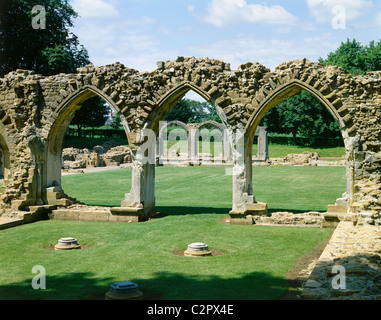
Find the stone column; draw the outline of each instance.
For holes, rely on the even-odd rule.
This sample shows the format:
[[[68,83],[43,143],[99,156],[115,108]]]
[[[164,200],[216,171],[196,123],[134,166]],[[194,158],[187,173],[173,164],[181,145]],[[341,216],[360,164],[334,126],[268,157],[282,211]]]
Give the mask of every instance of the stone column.
[[[231,224],[246,224],[250,225],[254,223],[252,216],[255,215],[263,215],[268,213],[267,204],[256,202],[253,194],[252,173],[252,148],[249,144],[250,139],[239,132],[232,135],[232,147],[233,162],[234,164],[232,173],[233,181],[233,206],[232,210],[229,214]]]
[[[232,161],[232,149],[229,137],[229,133],[226,129],[222,131],[222,135],[223,151],[223,160],[227,163],[231,163]]]
[[[43,205],[46,201],[45,196],[45,192],[43,192],[44,184],[44,178],[43,173],[44,175],[45,155],[45,145],[39,137],[35,136],[31,136],[28,140],[28,144],[33,155],[34,160],[35,164],[34,177],[34,190],[30,194],[35,196],[34,203],[37,205]]]
[[[146,220],[155,209],[155,183],[156,151],[156,135],[151,130],[144,130],[135,142],[130,142],[133,146],[131,149],[133,153],[132,185],[130,193],[126,194],[121,206],[118,211],[124,215],[136,215],[138,221]],[[148,141],[141,143],[141,141],[144,141],[144,137],[148,137]],[[130,134],[129,141],[134,141]],[[140,145],[136,144],[136,142],[140,142]],[[113,209],[114,213],[117,209]]]
[[[192,165],[199,165],[199,152],[198,154],[199,148],[199,131],[196,125],[194,124],[188,124],[189,130],[188,142],[188,146],[189,164]]]
[[[267,161],[269,159],[268,148],[268,135],[267,131],[265,127],[258,127],[258,129],[257,131],[259,135],[258,138],[258,156],[259,160]]]
[[[164,141],[166,140],[167,130],[163,127],[167,126],[167,122],[160,122],[159,134],[157,139],[156,152],[159,161],[158,162],[159,165],[162,165],[164,161],[165,155],[164,145],[165,145]]]

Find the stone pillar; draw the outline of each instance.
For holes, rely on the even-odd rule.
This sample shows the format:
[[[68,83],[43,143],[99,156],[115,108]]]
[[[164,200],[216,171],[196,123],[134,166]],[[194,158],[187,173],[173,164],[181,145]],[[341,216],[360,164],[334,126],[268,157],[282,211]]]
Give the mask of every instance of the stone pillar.
[[[162,165],[164,160],[165,154],[164,145],[165,145],[164,141],[166,140],[167,131],[165,127],[168,124],[165,122],[160,122],[159,134],[157,139],[156,152],[158,159],[158,164],[161,165]]]
[[[199,165],[199,152],[198,154],[199,148],[199,131],[195,124],[188,124],[189,129],[188,142],[188,146],[189,164],[192,165]]]
[[[131,192],[125,195],[125,199],[122,203],[120,210],[125,215],[134,215],[138,216],[138,221],[146,220],[155,209],[155,178],[156,156],[156,136],[153,131],[148,130],[144,130],[135,142],[130,142],[133,147],[131,149],[133,153],[132,186],[130,191]],[[136,142],[145,141],[145,137],[149,137],[147,141],[137,146]],[[130,135],[129,137],[129,141],[134,141]]]
[[[232,135],[232,147],[233,161],[234,165],[232,174],[233,178],[233,206],[232,210],[229,214],[231,224],[250,225],[254,224],[253,215],[265,215],[268,213],[267,204],[256,202],[253,194],[252,173],[252,148],[249,144],[250,139],[242,134],[237,133]]]
[[[46,193],[47,192],[43,191],[44,187],[44,176],[45,154],[45,145],[39,137],[35,136],[31,136],[28,140],[28,144],[33,155],[35,165],[34,172],[34,183],[33,190],[29,194],[33,199],[29,199],[36,205],[42,205],[46,203]]]
[[[223,151],[223,158],[226,163],[231,163],[233,159],[232,152],[232,148],[229,137],[229,133],[226,129],[222,131],[222,135]]]
[[[259,135],[258,138],[258,153],[257,158],[258,156],[259,160],[267,161],[269,159],[268,146],[268,135],[267,131],[265,127],[258,127],[258,129],[257,131]]]

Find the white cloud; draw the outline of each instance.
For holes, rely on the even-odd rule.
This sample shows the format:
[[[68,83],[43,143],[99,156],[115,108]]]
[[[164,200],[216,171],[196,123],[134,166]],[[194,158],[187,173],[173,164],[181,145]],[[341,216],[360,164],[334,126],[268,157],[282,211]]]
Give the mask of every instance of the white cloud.
[[[84,18],[91,18],[100,17],[107,18],[120,16],[118,12],[111,4],[106,2],[102,0],[74,0],[73,5],[72,3],[73,8],[77,11],[80,16]]]
[[[255,23],[280,24],[284,24],[288,25],[293,23],[296,21],[296,17],[291,14],[281,6],[277,5],[272,6],[268,6],[256,4],[249,4],[244,0],[212,0],[208,5],[208,15],[203,19],[207,22],[217,27],[223,27],[242,22]]]
[[[307,4],[310,12],[317,22],[322,24],[326,23],[330,23],[334,17],[334,13],[332,12],[335,7],[341,7],[345,9],[345,15],[347,21],[354,21],[362,16],[371,8],[373,4],[371,0],[311,0],[307,0]]]
[[[259,40],[249,36],[235,39],[227,39],[207,44],[202,44],[188,48],[191,55],[198,56],[208,56],[209,58],[220,59],[231,64],[231,68],[235,69],[241,64],[248,62],[258,62],[267,67],[273,70],[278,65],[286,61],[306,58],[315,63],[319,57],[325,57],[327,53],[336,49],[339,43],[330,40],[330,34],[324,34],[317,37],[301,39],[282,39],[282,38],[263,40]]]
[[[381,11],[379,14],[378,12],[377,19],[378,20],[376,20],[378,25],[381,26]]]
[[[131,28],[131,21],[118,21],[106,24],[101,24],[94,20],[90,20],[82,23],[77,23],[75,33],[88,51],[92,63],[97,66],[105,65],[119,62],[123,64],[127,67],[142,71],[149,71],[157,68],[156,61],[163,60],[170,60],[176,58],[180,53],[165,49],[160,48],[160,40],[141,29],[141,24],[135,28]]]

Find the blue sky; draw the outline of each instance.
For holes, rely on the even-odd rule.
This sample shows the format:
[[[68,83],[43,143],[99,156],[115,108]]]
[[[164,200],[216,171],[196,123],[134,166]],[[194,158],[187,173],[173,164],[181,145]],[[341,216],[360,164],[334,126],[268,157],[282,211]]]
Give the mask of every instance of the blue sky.
[[[276,66],[285,61],[306,58],[312,61],[317,61],[319,57],[326,57],[329,52],[333,51],[348,38],[367,44],[372,40],[379,41],[381,32],[381,0],[295,0],[289,1],[269,0],[265,1],[247,0],[69,0],[80,16],[75,22],[74,33],[78,36],[80,41],[89,51],[90,59],[94,65],[104,65],[119,62],[128,67],[143,71],[156,70],[156,61],[174,60],[178,56],[209,57],[231,63],[232,69],[236,69],[240,64],[250,61],[260,63],[273,70]]]

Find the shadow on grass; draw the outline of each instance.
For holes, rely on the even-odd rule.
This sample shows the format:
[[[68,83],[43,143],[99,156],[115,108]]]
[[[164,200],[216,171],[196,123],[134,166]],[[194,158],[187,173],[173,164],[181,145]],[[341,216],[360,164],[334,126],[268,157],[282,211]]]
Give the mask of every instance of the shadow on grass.
[[[197,276],[196,271],[194,275],[165,272],[154,273],[151,279],[124,279],[112,280],[112,278],[96,278],[94,274],[88,273],[69,273],[59,276],[49,276],[47,271],[46,280],[46,289],[36,290],[32,288],[32,278],[36,275],[31,274],[30,279],[7,286],[0,286],[0,300],[104,300],[106,291],[108,292],[111,284],[117,281],[131,281],[138,284],[139,288],[144,294],[144,300],[274,300],[281,299],[285,294],[288,288],[288,284],[286,279],[275,277],[268,273],[256,272],[248,273],[236,278],[224,278],[217,276]],[[209,256],[201,259],[211,259]],[[201,258],[184,258],[188,259],[199,259]]]

